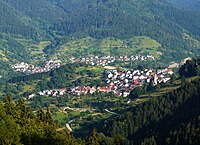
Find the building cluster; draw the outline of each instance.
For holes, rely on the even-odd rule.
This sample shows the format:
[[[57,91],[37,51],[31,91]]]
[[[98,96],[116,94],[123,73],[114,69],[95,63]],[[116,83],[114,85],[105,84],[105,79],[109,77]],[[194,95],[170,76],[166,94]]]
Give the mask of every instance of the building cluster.
[[[61,96],[65,95],[67,93],[67,89],[65,88],[61,88],[63,89],[57,89],[47,90],[41,91],[37,93],[32,94],[28,96],[28,99],[31,99],[37,96],[50,96],[54,97]]]
[[[156,85],[161,83],[165,83],[170,80],[171,76],[173,73],[172,69],[166,69],[159,69],[155,71],[152,69],[145,69],[144,71],[140,70],[124,71],[123,71],[111,70],[113,71],[107,70],[105,72],[107,86],[98,86],[100,87],[92,86],[94,87],[86,86],[78,86],[72,89],[70,93],[74,95],[79,95],[94,94],[95,92],[108,93],[112,93],[116,96],[122,96],[127,97],[130,93],[132,89],[133,91],[136,87],[140,86],[145,83],[152,83],[152,85]]]
[[[168,68],[178,68],[185,64],[187,63],[185,62],[192,60],[192,59],[193,58],[189,57],[187,58],[186,58],[182,60],[181,61],[180,63],[172,62],[169,64]]]
[[[98,57],[100,56],[88,57],[83,57],[79,59],[74,58],[76,57],[71,57],[70,60],[72,63],[77,62],[89,64],[95,66],[93,65],[102,66],[106,66],[111,64],[115,62],[128,62],[133,61],[131,62],[138,61],[149,61],[156,60],[154,59],[156,58],[151,55],[140,55],[132,56],[134,55],[128,56],[118,56],[120,57],[111,56],[107,55],[109,56]]]
[[[85,112],[89,111],[91,113],[95,112],[99,112],[101,110],[96,109],[86,108],[76,108],[66,107],[62,110],[67,111],[68,110],[76,112]]]
[[[140,61],[155,60],[155,58],[151,55],[139,55],[133,56],[134,55],[130,56],[121,56],[117,57],[113,56],[107,56],[101,57],[97,56],[91,57],[83,57],[79,59],[74,58],[76,57],[71,57],[70,60],[72,63],[76,62],[80,63],[84,63],[89,64],[95,66],[107,66],[112,64],[115,62],[126,62],[131,61],[129,62]],[[61,66],[67,64],[65,63],[64,63],[60,60],[49,60],[48,62],[47,60],[44,66],[45,67],[36,66],[23,62],[12,65],[12,69],[13,69],[18,72],[26,73],[27,75],[31,74],[47,72],[55,68],[59,68]]]
[[[79,97],[79,95],[94,94],[97,90],[96,86],[91,87],[89,86],[78,86],[73,88],[68,92],[73,95],[78,95]]]
[[[71,94],[77,96],[90,94],[94,94],[95,92],[106,93],[111,93],[115,95],[116,96],[120,96],[127,97],[130,93],[132,89],[133,91],[136,87],[140,86],[145,83],[150,83],[155,86],[161,83],[165,83],[170,80],[171,76],[173,73],[172,69],[164,68],[166,69],[157,69],[156,71],[152,69],[138,70],[124,70],[120,71],[114,70],[105,70],[104,75],[105,73],[106,79],[106,81],[105,79],[107,85],[105,86],[77,86],[73,88],[68,89],[63,89],[47,90],[40,92],[37,94],[33,94],[29,96],[29,99],[34,97],[38,95],[43,96],[51,96],[55,97],[57,96],[61,96],[65,94]]]
[[[140,86],[145,83],[151,83],[154,85],[160,84],[161,83],[165,83],[170,80],[170,75],[174,74],[172,73],[174,72],[170,69],[166,68],[167,69],[159,69],[155,71],[152,69],[139,70],[123,71],[111,70],[113,71],[106,70],[105,72],[106,78],[107,76],[106,82],[108,85],[107,91],[111,91],[117,96],[122,96],[127,97],[130,93],[132,89],[133,91],[136,87]]]
[[[25,73],[29,75],[29,74],[33,74],[38,73],[47,72],[55,68],[59,68],[61,66],[66,64],[61,62],[63,61],[57,60],[49,60],[48,62],[47,60],[44,66],[45,67],[36,66],[23,62],[13,65],[12,64],[12,69],[16,70],[14,71]]]

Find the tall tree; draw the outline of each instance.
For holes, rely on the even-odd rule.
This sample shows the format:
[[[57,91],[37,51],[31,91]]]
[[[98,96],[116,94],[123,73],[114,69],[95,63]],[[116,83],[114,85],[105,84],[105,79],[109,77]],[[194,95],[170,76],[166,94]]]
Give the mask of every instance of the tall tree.
[[[100,145],[99,140],[98,134],[96,130],[96,128],[94,128],[91,135],[90,135],[89,139],[87,143],[87,145]]]

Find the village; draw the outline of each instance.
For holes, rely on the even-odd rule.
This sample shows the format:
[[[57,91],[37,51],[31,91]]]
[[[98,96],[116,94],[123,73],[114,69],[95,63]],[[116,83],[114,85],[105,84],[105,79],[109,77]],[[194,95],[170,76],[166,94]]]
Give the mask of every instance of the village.
[[[134,55],[129,56],[125,55],[126,56],[118,56],[120,57],[113,56],[107,55],[109,56],[98,57],[100,56],[88,57],[83,57],[79,59],[75,58],[76,57],[71,57],[70,60],[72,63],[76,62],[80,63],[84,63],[89,64],[93,66],[107,66],[112,64],[116,62],[125,62],[142,61],[151,61],[155,60],[155,57],[151,55],[140,55],[132,56]]]
[[[76,57],[71,57],[70,60],[71,63],[76,63],[74,62],[81,63],[85,63],[94,66],[107,66],[113,64],[114,62],[118,62],[139,61],[155,60],[155,58],[151,55],[138,55],[134,56],[121,56],[117,57],[113,56],[105,56],[101,57],[97,56],[93,57],[83,57],[79,59],[74,58]],[[11,66],[14,71],[24,73],[28,75],[32,74],[39,73],[47,72],[53,69],[58,68],[66,64],[60,60],[50,60],[45,62],[44,67],[36,66],[23,62],[15,64]]]
[[[105,56],[101,57],[97,56],[91,57],[83,57],[79,59],[72,57],[70,59],[70,63],[76,63],[74,62],[81,63],[85,63],[94,66],[107,66],[113,64],[114,62],[118,62],[139,61],[151,61],[156,59],[151,55],[137,55],[135,56],[121,56],[117,57],[113,56]],[[11,66],[14,71],[24,73],[28,75],[32,74],[39,73],[47,72],[53,69],[58,68],[66,64],[60,60],[50,60],[45,62],[44,67],[36,66],[23,62],[15,64]]]
[[[66,94],[69,94],[77,96],[90,94],[91,95],[95,93],[110,93],[116,96],[120,96],[127,97],[130,93],[134,89],[139,86],[141,86],[145,83],[150,83],[155,86],[161,83],[165,83],[169,81],[173,72],[171,68],[167,68],[163,69],[159,69],[155,70],[154,69],[134,70],[105,70],[104,73],[105,78],[104,82],[107,84],[104,86],[98,86],[98,84],[95,86],[78,86],[71,88],[65,88],[48,90],[44,90],[37,93],[29,95],[28,100],[37,96],[48,96],[57,97],[62,96]],[[108,66],[115,62],[142,61],[152,61],[156,59],[151,55],[137,55],[135,56],[121,56],[117,57],[111,56],[98,57],[100,56],[89,57],[85,57],[78,59],[74,57],[70,58],[71,63],[85,63],[94,66]],[[38,73],[47,72],[53,69],[58,68],[66,64],[59,60],[50,60],[46,61],[44,67],[35,66],[24,62],[19,63],[12,66],[15,71],[24,73],[28,75]]]
[[[66,64],[67,63],[64,63],[60,60],[48,60],[50,61],[46,61],[44,67],[36,66],[23,62],[13,65],[12,64],[12,69],[13,69],[17,72],[19,72],[24,73],[28,75],[32,74],[39,73],[47,72],[53,69],[58,68]]]
[[[76,96],[85,95],[90,94],[91,95],[97,92],[100,93],[111,93],[116,96],[120,96],[127,97],[130,93],[130,92],[136,88],[136,87],[141,86],[145,83],[150,83],[154,86],[158,85],[159,84],[168,82],[171,78],[171,76],[173,73],[172,69],[167,68],[163,69],[159,69],[155,70],[151,69],[139,70],[123,70],[119,71],[115,70],[106,70],[105,69],[104,74],[106,78],[105,81],[107,85],[103,86],[77,86],[73,88],[70,88],[66,89],[66,88],[50,90],[46,90],[39,92],[36,94],[32,94],[27,98],[30,99],[37,96],[47,96],[58,97],[62,96],[66,94],[70,94]]]

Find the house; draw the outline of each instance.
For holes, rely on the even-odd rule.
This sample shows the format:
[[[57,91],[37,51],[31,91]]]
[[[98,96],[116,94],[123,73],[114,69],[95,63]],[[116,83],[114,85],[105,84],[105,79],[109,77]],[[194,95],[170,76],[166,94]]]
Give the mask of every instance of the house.
[[[28,96],[28,99],[31,99],[35,97],[36,95],[37,94],[32,94]]]
[[[168,69],[168,74],[172,75],[173,73],[172,69]]]
[[[100,86],[96,89],[100,92],[108,92],[106,93],[111,92],[111,89],[109,87],[105,86]]]

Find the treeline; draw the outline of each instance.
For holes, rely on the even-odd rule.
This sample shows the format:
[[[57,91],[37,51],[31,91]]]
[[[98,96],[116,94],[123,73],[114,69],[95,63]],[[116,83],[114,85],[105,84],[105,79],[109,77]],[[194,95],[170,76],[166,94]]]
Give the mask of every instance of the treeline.
[[[12,102],[9,97],[7,97],[4,102],[0,102],[0,144],[4,145],[15,144],[37,145],[39,144],[50,145],[50,144],[55,145],[77,144],[77,145],[82,143],[75,141],[74,137],[70,135],[67,131],[63,130],[64,131],[57,131],[58,125],[54,123],[51,117],[51,115],[48,108],[46,112],[41,109],[35,114],[33,112],[30,108],[26,108],[22,100],[19,100],[19,101],[16,105],[12,103]]]
[[[117,135],[122,139],[124,144],[186,144],[198,144],[200,140],[199,133],[200,126],[199,122],[200,110],[199,106],[200,102],[200,96],[199,98],[200,90],[200,80],[199,78],[194,81],[185,83],[178,89],[174,91],[159,97],[153,98],[149,101],[140,105],[136,108],[132,107],[124,112],[120,117],[105,121],[98,129],[107,135],[113,138]],[[195,122],[192,126],[187,127],[190,122]]]
[[[11,101],[10,97],[6,97],[4,101],[5,102],[0,101],[0,144],[3,145],[36,145],[40,144],[47,145],[98,145],[100,140],[97,133],[96,129],[93,129],[90,136],[83,139],[75,139],[70,133],[67,129],[59,128],[61,126],[57,123],[54,123],[51,116],[51,113],[47,107],[46,111],[40,108],[36,113],[33,113],[32,109],[30,107],[26,107],[23,101],[24,100],[19,99],[18,103],[16,105]]]
[[[49,76],[48,73],[38,73],[34,74],[21,76],[18,76],[14,77],[7,82],[11,83],[23,82],[35,80],[40,80],[45,77]]]
[[[8,35],[0,33],[1,42],[0,45],[0,54],[1,52],[0,59],[0,67],[1,65],[0,75],[3,77],[4,81],[13,76],[13,73],[11,68],[11,64],[16,63],[16,60],[25,62],[29,61],[31,57],[26,48],[24,48],[23,43],[22,45],[19,41],[12,37]]]
[[[145,138],[142,142],[141,145],[147,145],[151,144],[155,145],[157,144],[172,145],[174,144],[179,145],[196,145],[198,144],[200,140],[199,136],[200,132],[199,130],[200,126],[200,116],[195,116],[197,117],[192,118],[188,121],[180,124],[175,128],[171,130],[165,134],[161,133],[157,133],[154,135],[150,137]]]

